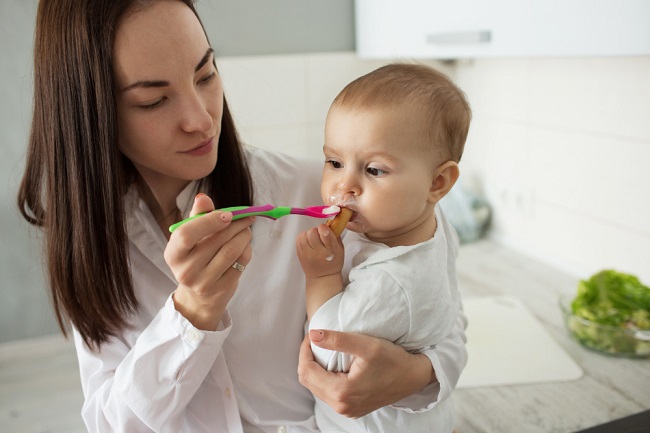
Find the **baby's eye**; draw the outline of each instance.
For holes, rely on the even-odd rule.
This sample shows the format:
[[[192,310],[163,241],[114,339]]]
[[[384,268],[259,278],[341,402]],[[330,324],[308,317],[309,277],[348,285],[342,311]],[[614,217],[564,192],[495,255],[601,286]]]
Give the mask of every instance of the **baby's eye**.
[[[331,166],[332,168],[337,169],[342,167],[342,165],[340,162],[333,160],[327,160],[326,163],[327,164]]]
[[[374,177],[377,177],[382,176],[388,173],[388,172],[379,168],[373,167],[368,167],[366,170],[368,174],[369,174]]]

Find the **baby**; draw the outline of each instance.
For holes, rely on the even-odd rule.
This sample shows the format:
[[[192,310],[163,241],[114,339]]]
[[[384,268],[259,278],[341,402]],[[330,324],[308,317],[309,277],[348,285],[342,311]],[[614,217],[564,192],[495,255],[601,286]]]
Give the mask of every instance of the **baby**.
[[[459,239],[437,204],[450,190],[459,176],[459,165],[470,123],[471,111],[464,95],[444,74],[423,65],[391,63],[349,83],[334,100],[326,119],[324,148],[325,164],[322,176],[321,193],[325,203],[350,208],[353,212],[342,241],[324,224],[300,234],[296,243],[298,256],[306,277],[306,298],[309,328],[357,332],[387,339],[415,353],[428,349],[442,340],[450,331],[461,307],[456,285],[455,263]],[[419,411],[395,403],[356,420],[341,416],[323,402],[316,399],[316,420],[321,431],[368,432],[451,432],[453,428],[453,405],[450,399],[438,400]],[[318,362],[330,371],[347,372],[354,360],[351,356],[322,349],[312,344],[312,349]]]

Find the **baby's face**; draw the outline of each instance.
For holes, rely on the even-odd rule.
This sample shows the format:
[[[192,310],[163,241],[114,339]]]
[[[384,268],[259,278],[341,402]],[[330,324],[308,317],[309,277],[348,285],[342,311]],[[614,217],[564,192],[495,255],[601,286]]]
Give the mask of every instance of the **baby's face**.
[[[364,233],[372,240],[388,243],[384,240],[401,236],[432,218],[434,204],[430,193],[437,163],[426,143],[427,135],[421,128],[420,112],[401,109],[353,109],[335,106],[330,109],[326,122],[324,151],[325,159],[321,187],[321,193],[325,203],[348,207],[356,213],[346,228],[353,231]]]

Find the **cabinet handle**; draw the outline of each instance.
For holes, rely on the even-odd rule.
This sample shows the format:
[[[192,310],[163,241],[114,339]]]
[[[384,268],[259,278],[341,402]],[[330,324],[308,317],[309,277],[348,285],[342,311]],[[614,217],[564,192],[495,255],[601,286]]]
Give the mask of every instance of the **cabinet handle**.
[[[491,31],[487,30],[481,31],[453,32],[447,32],[430,34],[426,36],[426,42],[430,44],[464,44],[487,43],[491,42]]]

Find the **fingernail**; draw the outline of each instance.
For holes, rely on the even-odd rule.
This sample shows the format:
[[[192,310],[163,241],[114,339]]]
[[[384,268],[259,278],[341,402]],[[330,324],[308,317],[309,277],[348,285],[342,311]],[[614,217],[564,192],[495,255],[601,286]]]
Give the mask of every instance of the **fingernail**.
[[[195,198],[196,199],[197,199],[202,196],[203,196],[207,194],[201,192],[197,194]]]
[[[324,331],[320,330],[310,330],[309,337],[310,335],[310,340],[314,342],[320,342],[324,340]]]

